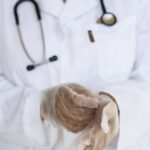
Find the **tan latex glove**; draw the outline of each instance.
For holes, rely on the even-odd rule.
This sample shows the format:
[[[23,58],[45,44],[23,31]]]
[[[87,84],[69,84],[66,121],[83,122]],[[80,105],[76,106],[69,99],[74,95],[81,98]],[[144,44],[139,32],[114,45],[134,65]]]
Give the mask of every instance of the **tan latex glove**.
[[[94,117],[99,104],[99,102],[98,98],[93,95],[87,90],[83,87],[77,84],[65,84],[46,91],[44,92],[45,97],[41,105],[41,114],[42,118],[46,120],[50,120],[51,116],[55,116],[61,125],[62,125],[68,130],[74,132],[78,132],[83,130],[91,121]]]
[[[97,111],[95,119],[92,124],[90,128],[85,135],[81,144],[83,145],[87,145],[82,149],[87,150],[103,150],[107,144],[109,144],[112,140],[117,134],[119,130],[119,112],[118,107],[114,98],[110,95],[106,93],[100,93],[99,97],[100,103],[99,107]]]

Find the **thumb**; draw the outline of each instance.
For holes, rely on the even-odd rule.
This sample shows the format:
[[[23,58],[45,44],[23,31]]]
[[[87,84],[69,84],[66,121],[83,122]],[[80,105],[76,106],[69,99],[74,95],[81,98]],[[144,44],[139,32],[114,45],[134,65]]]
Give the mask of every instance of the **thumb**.
[[[107,104],[103,109],[102,113],[101,126],[104,132],[106,133],[111,132],[109,131],[113,129],[115,133],[116,131],[117,133],[116,129],[117,131],[118,127],[117,128],[119,120],[118,115],[118,110],[116,104],[113,102],[111,102]],[[111,121],[111,122],[108,121],[112,120]]]
[[[107,115],[106,114],[102,114],[101,127],[104,133],[107,133],[105,134],[109,133],[110,129],[109,125],[109,121]]]
[[[108,111],[110,103],[108,104],[103,108],[101,122],[101,127],[105,134],[106,132],[106,134],[109,133],[110,129],[109,122],[111,116],[110,115],[112,114],[108,113],[109,109]]]

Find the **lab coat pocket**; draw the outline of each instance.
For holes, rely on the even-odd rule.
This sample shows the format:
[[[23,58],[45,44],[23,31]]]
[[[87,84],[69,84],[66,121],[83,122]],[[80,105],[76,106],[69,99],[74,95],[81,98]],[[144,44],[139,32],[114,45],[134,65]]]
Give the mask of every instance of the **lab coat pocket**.
[[[93,44],[94,51],[95,51],[97,55],[98,69],[98,70],[100,77],[107,82],[111,83],[124,80],[128,78],[132,69],[134,61],[135,53],[135,21],[133,18],[129,18],[124,21],[120,22],[114,26],[112,27],[101,26],[95,25],[91,27],[91,31],[93,35],[94,40],[95,41],[90,43]]]

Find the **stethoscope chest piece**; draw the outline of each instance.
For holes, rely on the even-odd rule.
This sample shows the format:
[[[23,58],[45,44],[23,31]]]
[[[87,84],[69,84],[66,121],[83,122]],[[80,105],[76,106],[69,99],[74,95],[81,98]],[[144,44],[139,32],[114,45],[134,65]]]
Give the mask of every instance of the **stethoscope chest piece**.
[[[108,13],[104,13],[97,21],[97,23],[101,23],[108,26],[112,26],[116,24],[117,20],[116,16],[112,13],[106,12]]]

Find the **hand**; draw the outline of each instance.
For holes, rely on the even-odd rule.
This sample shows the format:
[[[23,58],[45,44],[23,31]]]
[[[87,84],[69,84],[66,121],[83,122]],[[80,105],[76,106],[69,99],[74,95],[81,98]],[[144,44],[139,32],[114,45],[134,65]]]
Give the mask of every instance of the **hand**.
[[[74,132],[78,132],[83,130],[91,121],[95,115],[96,111],[96,108],[98,108],[99,102],[98,98],[97,98],[91,93],[83,87],[77,84],[65,84],[50,90],[47,90],[45,93],[46,97],[41,106],[41,117],[48,120],[52,114],[56,116],[61,124],[62,125],[68,130]]]
[[[88,131],[83,140],[81,144],[87,145],[84,150],[103,150],[106,145],[110,142],[112,141],[112,140],[117,134],[119,130],[119,114],[118,107],[113,97],[110,95],[106,93],[100,93],[99,97],[100,103],[99,107],[96,114],[95,120],[92,124],[91,128]],[[86,143],[88,144],[85,144]]]

